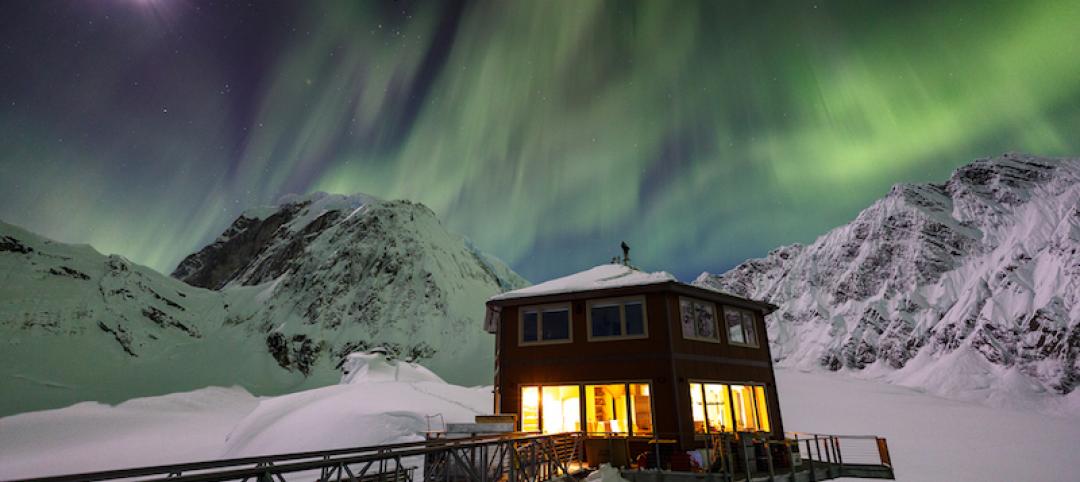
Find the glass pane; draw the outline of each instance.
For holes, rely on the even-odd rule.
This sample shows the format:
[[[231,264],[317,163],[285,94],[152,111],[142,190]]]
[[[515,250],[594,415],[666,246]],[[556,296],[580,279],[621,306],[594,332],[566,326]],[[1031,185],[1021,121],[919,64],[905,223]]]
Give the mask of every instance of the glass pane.
[[[537,335],[538,333],[537,326],[537,314],[534,310],[529,312],[525,312],[523,316],[523,331],[522,338],[524,342],[538,341]]]
[[[690,383],[690,389],[692,412],[692,417],[695,433],[703,434],[706,433],[706,425],[704,401],[702,391],[702,385],[698,383]]]
[[[645,332],[643,306],[641,302],[632,302],[624,305],[625,318],[626,324],[626,334],[631,335],[643,335]]]
[[[695,323],[698,337],[701,338],[716,339],[717,337],[715,309],[713,303],[703,302],[694,302],[694,309],[696,317]]]
[[[621,325],[618,305],[608,305],[604,306],[594,306],[591,310],[592,336],[596,337],[613,336],[617,336],[621,335]]]
[[[653,430],[651,406],[651,394],[649,384],[630,384],[630,397],[633,427],[632,432],[636,435],[651,435]]]
[[[725,307],[724,312],[728,334],[729,343],[734,343],[745,344],[746,342],[742,326],[742,315],[739,311]]]
[[[521,387],[521,430],[524,432],[538,432],[540,429],[539,411],[540,407],[539,402],[539,392],[538,387],[534,386]]]
[[[710,433],[718,433],[723,431],[732,432],[732,422],[730,408],[730,401],[727,388],[727,385],[717,384],[707,384],[704,386],[705,398],[705,406]]]
[[[761,431],[770,432],[770,426],[768,416],[767,403],[763,386],[755,386],[754,388],[759,426]]]
[[[693,309],[693,303],[688,299],[680,298],[680,308],[682,332],[684,338],[693,338],[697,337],[697,333],[695,323],[695,315]]]
[[[752,386],[732,385],[731,389],[736,429],[739,431],[757,431],[758,429],[755,411],[755,406]]]
[[[747,344],[757,346],[756,332],[753,313],[744,310],[743,315],[743,329],[747,342]]]
[[[568,340],[570,336],[569,321],[569,312],[565,308],[560,310],[544,311],[542,315],[543,319],[542,326],[542,340]]]
[[[571,386],[545,386],[541,388],[542,393],[543,419],[542,429],[544,433],[576,432],[581,430],[581,413],[579,388],[576,384]]]
[[[616,433],[625,434],[629,431],[628,421],[626,388],[625,384],[610,384],[606,385],[586,385],[586,401],[587,431],[595,433]]]

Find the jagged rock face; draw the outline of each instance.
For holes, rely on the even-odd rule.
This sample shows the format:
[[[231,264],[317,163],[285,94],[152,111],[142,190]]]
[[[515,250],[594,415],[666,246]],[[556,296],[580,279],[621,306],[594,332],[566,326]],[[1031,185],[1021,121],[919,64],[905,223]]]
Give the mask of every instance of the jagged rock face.
[[[319,194],[286,200],[279,206],[250,211],[241,216],[212,244],[185,259],[172,275],[193,284],[231,291],[243,291],[245,287],[259,287],[260,302],[243,323],[264,336],[267,350],[282,367],[307,374],[324,359],[335,364],[353,350],[382,345],[403,358],[427,361],[442,375],[453,381],[483,382],[462,377],[462,373],[491,371],[491,340],[475,324],[482,318],[485,298],[504,290],[524,286],[526,282],[499,262],[482,254],[460,237],[447,232],[428,207],[405,201],[384,202],[369,197]]]
[[[993,377],[1014,369],[1058,393],[1070,393],[1080,381],[1080,251],[1080,159],[1047,159],[1008,153],[998,158],[978,160],[956,170],[945,184],[896,185],[889,194],[859,214],[853,222],[827,233],[808,246],[795,245],[776,249],[765,258],[748,261],[721,275],[703,274],[696,283],[777,304],[781,308],[768,318],[774,357],[782,364],[886,372],[908,373],[960,369],[944,365],[961,358],[945,356],[958,351],[978,353],[977,363],[965,363]],[[948,387],[928,387],[942,392]]]
[[[240,275],[241,271],[272,242],[279,228],[311,202],[286,205],[282,210],[264,218],[241,216],[216,240],[210,245],[197,252],[186,257],[173,272],[172,276],[191,285],[211,289],[219,289]]]

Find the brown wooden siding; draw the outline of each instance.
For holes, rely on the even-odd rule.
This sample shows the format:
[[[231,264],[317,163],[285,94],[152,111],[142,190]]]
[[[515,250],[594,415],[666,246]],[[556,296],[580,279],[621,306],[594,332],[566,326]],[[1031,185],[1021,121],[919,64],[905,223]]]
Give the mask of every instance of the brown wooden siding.
[[[611,341],[588,341],[586,308],[588,299],[579,293],[565,296],[570,305],[572,343],[519,346],[519,307],[558,302],[560,298],[547,296],[539,304],[522,299],[503,303],[499,330],[496,384],[498,393],[497,410],[503,413],[517,413],[519,408],[520,387],[524,385],[579,384],[598,382],[619,382],[642,381],[651,383],[655,433],[662,438],[677,438],[685,448],[695,445],[688,385],[690,381],[745,382],[765,384],[772,432],[780,436],[783,431],[764,322],[759,310],[754,312],[759,345],[758,349],[728,345],[722,322],[722,305],[717,301],[717,312],[720,324],[721,344],[683,339],[679,319],[679,292],[671,290],[659,291],[651,287],[636,291],[623,289],[590,299],[600,299],[638,294],[645,297],[648,338]]]

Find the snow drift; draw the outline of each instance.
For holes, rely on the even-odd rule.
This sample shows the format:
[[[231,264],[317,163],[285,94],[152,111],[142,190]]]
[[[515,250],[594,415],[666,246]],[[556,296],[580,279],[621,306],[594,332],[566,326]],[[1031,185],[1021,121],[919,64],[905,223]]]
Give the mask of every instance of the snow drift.
[[[7,479],[180,462],[353,447],[418,440],[430,429],[443,430],[443,423],[471,422],[477,414],[490,413],[493,407],[491,387],[470,388],[448,384],[422,365],[389,358],[380,352],[349,355],[340,384],[274,397],[256,398],[239,388],[208,388],[182,393],[131,400],[112,407],[89,401],[61,409],[34,412],[0,418],[0,479]]]

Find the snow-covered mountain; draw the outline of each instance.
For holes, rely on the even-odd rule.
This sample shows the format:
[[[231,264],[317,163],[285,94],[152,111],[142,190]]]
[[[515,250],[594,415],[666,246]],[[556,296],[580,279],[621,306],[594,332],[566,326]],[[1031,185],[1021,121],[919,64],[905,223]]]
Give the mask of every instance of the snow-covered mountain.
[[[1047,394],[1070,394],[1080,381],[1080,159],[1051,159],[1009,153],[996,158],[977,160],[960,168],[943,184],[899,184],[849,224],[832,230],[808,246],[794,245],[774,249],[766,258],[750,260],[721,275],[701,274],[698,284],[772,302],[781,308],[767,319],[775,358],[783,365],[854,371],[953,397],[986,401],[999,405],[1023,406],[1033,399],[1052,399]]]
[[[181,262],[174,274],[191,285],[113,255],[105,256],[88,246],[58,243],[8,224],[0,223],[0,404],[0,415],[59,406],[83,400],[111,402],[214,385],[240,385],[257,394],[273,394],[335,383],[340,375],[336,367],[350,351],[380,345],[400,358],[422,360],[447,381],[464,384],[490,384],[494,343],[482,329],[485,300],[494,294],[527,284],[501,262],[476,250],[467,240],[448,232],[426,206],[403,201],[384,202],[368,197],[319,194],[284,199],[278,206],[249,210],[212,244]]]
[[[477,374],[490,373],[493,365],[493,342],[477,330],[477,319],[482,319],[485,299],[496,293],[528,284],[498,260],[478,251],[466,239],[448,232],[428,207],[406,201],[383,202],[365,195],[347,196],[318,193],[309,196],[284,198],[277,206],[247,210],[213,243],[182,261],[172,275],[193,285],[229,292],[255,288],[258,304],[238,321],[266,337],[267,348],[284,368],[308,373],[319,359],[338,361],[350,352],[380,345],[407,359],[424,359],[448,380],[459,383],[486,383]]]

